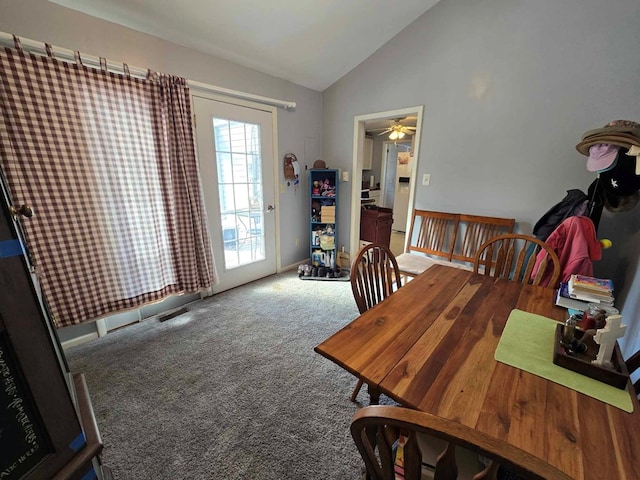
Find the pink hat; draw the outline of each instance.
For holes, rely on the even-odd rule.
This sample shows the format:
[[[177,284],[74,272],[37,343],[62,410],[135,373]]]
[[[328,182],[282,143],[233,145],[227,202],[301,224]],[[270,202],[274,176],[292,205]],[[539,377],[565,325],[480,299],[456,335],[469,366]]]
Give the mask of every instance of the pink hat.
[[[592,145],[589,149],[589,155],[586,167],[588,171],[595,172],[604,172],[614,167],[616,162],[619,146],[602,143]]]

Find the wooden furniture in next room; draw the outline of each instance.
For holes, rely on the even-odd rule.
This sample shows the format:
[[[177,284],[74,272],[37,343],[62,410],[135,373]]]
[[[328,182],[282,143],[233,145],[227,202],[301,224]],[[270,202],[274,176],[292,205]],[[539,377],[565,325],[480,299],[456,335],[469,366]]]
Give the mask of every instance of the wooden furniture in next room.
[[[406,407],[426,412],[479,431],[536,457],[568,477],[577,479],[640,478],[640,406],[629,382],[627,387],[633,414],[544,378],[495,360],[494,355],[509,315],[516,309],[561,321],[566,319],[567,311],[554,305],[555,289],[514,282],[440,265],[434,265],[317,346],[315,351],[367,382],[374,404],[380,391]],[[536,474],[544,476],[544,472],[536,470]]]
[[[360,232],[360,238],[361,242],[369,242],[381,245],[389,248],[393,221],[392,214],[392,209],[389,208],[364,206],[361,209]]]
[[[397,263],[391,251],[383,245],[369,244],[360,250],[351,267],[350,279],[353,295],[360,313],[363,313],[383,300],[401,287],[401,279]],[[354,403],[363,383],[360,378],[350,398]]]

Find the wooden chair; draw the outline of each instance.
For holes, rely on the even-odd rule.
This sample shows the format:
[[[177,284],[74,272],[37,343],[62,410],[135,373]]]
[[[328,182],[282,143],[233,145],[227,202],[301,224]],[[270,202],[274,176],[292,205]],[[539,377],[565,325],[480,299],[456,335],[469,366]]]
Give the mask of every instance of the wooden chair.
[[[467,263],[471,266],[474,262],[475,256],[480,247],[489,240],[500,235],[513,233],[515,223],[515,219],[509,218],[494,217],[460,214],[457,238],[462,239],[458,248],[454,248],[451,259]]]
[[[393,253],[385,246],[377,244],[368,244],[359,251],[351,266],[350,279],[353,295],[360,313],[363,313],[383,300],[401,287],[401,280],[399,268]],[[351,402],[355,400],[363,384],[363,380],[359,379],[357,384],[351,396]]]
[[[474,260],[474,273],[480,272],[492,277],[503,278],[522,283],[531,283],[535,285],[540,285],[543,278],[548,278],[548,286],[557,287],[560,274],[560,262],[552,248],[542,241],[532,236],[520,234],[504,234],[493,238],[483,244],[478,251]],[[535,275],[531,278],[537,255],[543,249],[546,253]],[[546,273],[549,267],[552,274]],[[521,246],[520,252],[516,250]],[[529,248],[533,244],[535,248]]]
[[[630,374],[634,374],[633,373],[640,368],[640,349],[628,359],[624,362]],[[636,396],[640,396],[640,379],[638,379],[633,385]]]
[[[437,212],[415,209],[413,213],[413,217],[407,239],[407,245],[404,253],[398,256],[397,260],[401,274],[410,277],[417,276],[435,263],[431,257],[445,261],[451,261],[460,214]],[[414,231],[416,231],[416,240],[413,244]],[[417,255],[411,252],[417,252]]]
[[[351,434],[364,461],[368,479],[379,480],[394,480],[395,454],[400,433],[408,440],[403,446],[404,480],[420,480],[424,478],[433,478],[428,472],[435,473],[435,478],[442,480],[461,478],[477,480],[496,477],[500,464],[511,473],[527,479],[569,479],[562,472],[523,450],[518,449],[478,431],[453,421],[422,412],[401,407],[381,406],[370,406],[360,409],[355,415],[351,424]],[[443,450],[430,451],[435,444],[433,440],[439,440]],[[478,454],[488,459],[487,466],[478,461]]]

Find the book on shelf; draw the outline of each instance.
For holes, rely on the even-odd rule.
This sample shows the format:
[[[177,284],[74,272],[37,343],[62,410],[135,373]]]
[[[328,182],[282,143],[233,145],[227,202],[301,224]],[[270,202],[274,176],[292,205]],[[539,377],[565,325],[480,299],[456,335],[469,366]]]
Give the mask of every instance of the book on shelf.
[[[587,293],[604,294],[611,294],[613,290],[613,283],[611,279],[604,279],[587,276],[576,274],[572,274],[568,282],[569,291],[579,291]]]

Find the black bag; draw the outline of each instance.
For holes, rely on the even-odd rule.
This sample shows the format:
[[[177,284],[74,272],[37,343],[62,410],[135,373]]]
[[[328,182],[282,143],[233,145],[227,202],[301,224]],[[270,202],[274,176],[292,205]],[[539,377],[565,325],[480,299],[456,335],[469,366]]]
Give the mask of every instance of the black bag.
[[[544,242],[549,236],[562,221],[571,216],[578,215],[587,215],[587,207],[589,199],[585,193],[578,189],[569,189],[564,199],[555,205],[542,216],[535,225],[533,231],[533,235]]]

